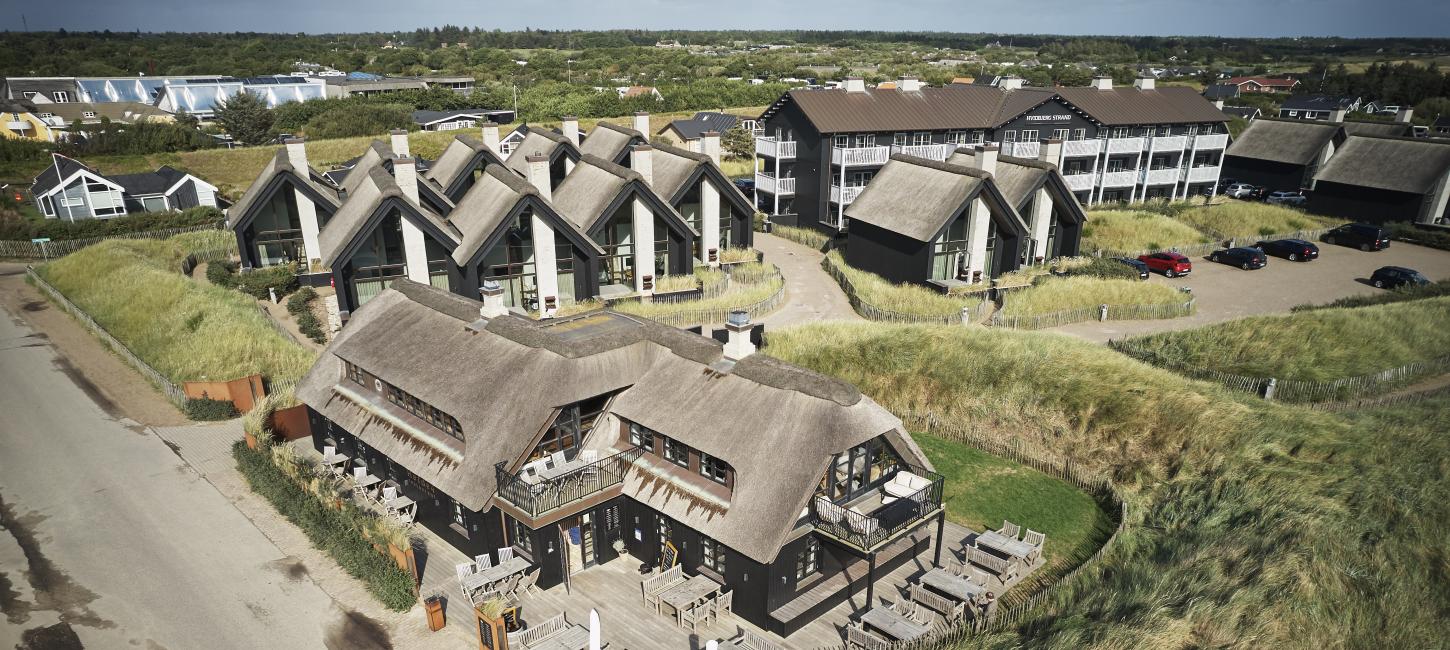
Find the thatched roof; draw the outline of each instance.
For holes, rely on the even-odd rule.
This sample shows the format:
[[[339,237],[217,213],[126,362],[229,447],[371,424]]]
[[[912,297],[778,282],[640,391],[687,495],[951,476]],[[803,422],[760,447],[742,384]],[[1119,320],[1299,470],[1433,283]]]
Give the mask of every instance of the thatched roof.
[[[1042,187],[1057,170],[1055,165],[1040,160],[998,155],[993,181],[1000,192],[1015,209],[1021,209],[1028,201],[1036,190]],[[975,153],[971,148],[958,148],[946,161],[955,165],[972,168],[976,168]]]
[[[1392,137],[1407,137],[1412,136],[1412,123],[1399,122],[1364,120],[1344,120],[1341,124],[1346,136],[1365,135]]]
[[[620,390],[609,415],[631,419],[730,463],[737,473],[733,497],[702,508],[676,470],[638,466],[624,485],[633,496],[760,562],[771,562],[824,472],[830,455],[885,433],[908,462],[929,466],[926,459],[902,433],[900,421],[845,383],[757,355],[732,365],[722,360],[722,345],[717,341],[636,317],[601,310],[566,319],[534,321],[511,314],[486,320],[477,318],[480,303],[428,286],[401,280],[359,309],[296,388],[301,401],[472,510],[487,509],[496,490],[495,464],[516,462],[561,406]],[[373,388],[347,380],[341,361],[345,359],[458,419],[467,441],[461,445],[393,407]],[[605,451],[619,441],[604,421],[587,445]]]
[[[355,171],[348,180],[356,178],[358,182],[348,198],[328,222],[319,235],[320,256],[325,266],[331,267],[356,238],[363,234],[369,220],[387,199],[396,198],[405,206],[457,243],[457,230],[431,211],[418,205],[405,197],[392,176],[381,164],[372,166],[366,173]]]
[[[1419,194],[1429,193],[1450,171],[1450,143],[1411,138],[1396,138],[1365,136],[1355,136],[1347,139],[1316,176],[1316,181],[1337,183]]]
[[[596,223],[606,216],[605,211],[627,187],[631,181],[642,181],[642,177],[636,172],[591,155],[585,155],[575,164],[574,168],[552,192],[552,203],[556,209],[584,232],[589,232]]]
[[[548,157],[553,160],[556,151],[562,148],[577,155],[577,148],[566,138],[562,135],[542,128],[529,128],[524,138],[513,151],[504,163],[508,168],[522,176],[527,176],[528,170],[528,164],[526,158],[537,153]]]
[[[359,186],[365,182],[370,171],[375,168],[382,168],[384,162],[392,159],[394,155],[390,147],[386,144],[379,140],[373,140],[366,149],[361,157],[355,160],[348,170],[348,174],[341,180],[341,186],[349,198]]]
[[[620,126],[601,120],[587,135],[580,146],[580,154],[585,155],[593,155],[609,161],[619,161],[626,153],[627,148],[633,144],[646,142],[645,136],[638,131],[630,128]]]
[[[1254,120],[1230,145],[1224,155],[1298,165],[1314,164],[1324,147],[1341,134],[1341,126],[1337,123],[1313,120],[1281,119],[1264,117]]]
[[[481,157],[490,165],[504,163],[495,153],[480,141],[467,135],[458,135],[448,145],[441,156],[433,164],[424,176],[446,191],[453,187],[462,175],[471,173],[476,161]]]
[[[895,154],[851,204],[845,208],[845,215],[853,221],[860,221],[907,236],[916,241],[928,242],[955,216],[960,213],[967,201],[977,195],[991,176],[976,169],[899,154]]]
[[[468,264],[522,202],[528,202],[538,210],[553,214],[553,208],[541,198],[536,188],[510,171],[499,166],[493,165],[487,167],[480,178],[448,216],[448,220],[461,234],[460,244],[453,252],[453,260],[460,265]],[[561,215],[555,214],[547,220],[556,228],[568,228],[574,231],[572,239],[601,254],[596,244]],[[567,237],[571,233],[560,233]]]
[[[266,190],[279,175],[289,176],[293,181],[302,185],[317,200],[321,201],[328,212],[336,210],[338,206],[335,190],[313,179],[314,174],[321,176],[311,169],[301,171],[295,170],[288,160],[285,149],[279,149],[236,203],[229,208],[228,215],[244,215],[258,200],[263,200],[262,196]]]

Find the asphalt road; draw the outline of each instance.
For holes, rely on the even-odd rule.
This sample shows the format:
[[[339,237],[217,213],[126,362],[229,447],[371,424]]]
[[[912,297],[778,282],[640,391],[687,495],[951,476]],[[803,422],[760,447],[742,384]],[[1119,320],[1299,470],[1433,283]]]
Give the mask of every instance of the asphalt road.
[[[0,648],[124,648],[181,650],[195,648],[323,648],[326,624],[340,614],[332,599],[314,583],[301,563],[285,555],[227,500],[149,430],[106,411],[113,408],[82,375],[51,347],[43,333],[35,333],[9,312],[0,312],[0,614]]]
[[[1368,276],[1381,266],[1404,266],[1418,270],[1432,280],[1450,279],[1450,252],[1395,241],[1388,250],[1371,252],[1319,243],[1321,258],[1308,262],[1294,262],[1271,256],[1267,268],[1249,271],[1199,258],[1192,259],[1193,269],[1191,276],[1169,279],[1155,273],[1148,281],[1176,287],[1190,287],[1196,300],[1196,313],[1190,317],[1147,321],[1090,321],[1045,330],[1065,333],[1100,342],[1132,335],[1197,327],[1211,323],[1253,315],[1288,312],[1292,307],[1303,304],[1320,304],[1355,295],[1372,295],[1384,291],[1368,285]]]

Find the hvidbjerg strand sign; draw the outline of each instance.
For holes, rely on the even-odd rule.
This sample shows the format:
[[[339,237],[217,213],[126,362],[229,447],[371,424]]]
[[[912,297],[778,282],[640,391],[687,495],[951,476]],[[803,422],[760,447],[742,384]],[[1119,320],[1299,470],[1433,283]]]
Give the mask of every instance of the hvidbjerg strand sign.
[[[1063,114],[1061,115],[1030,115],[1026,116],[1026,121],[1070,121],[1072,116],[1067,114]]]

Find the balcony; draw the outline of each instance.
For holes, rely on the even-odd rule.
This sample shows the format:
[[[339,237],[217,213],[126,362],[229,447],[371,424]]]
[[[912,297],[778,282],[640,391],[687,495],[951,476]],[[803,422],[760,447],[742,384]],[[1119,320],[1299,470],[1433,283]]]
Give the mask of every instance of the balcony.
[[[796,178],[792,177],[777,178],[772,175],[761,172],[757,172],[755,177],[756,189],[763,192],[779,195],[794,195],[796,186]]]
[[[781,159],[792,159],[796,157],[797,141],[780,141],[773,137],[757,137],[755,150],[758,155]]]
[[[898,153],[933,160],[940,162],[946,160],[959,145],[953,144],[928,144],[926,145],[892,145],[891,150],[892,155]]]
[[[833,148],[831,152],[831,164],[841,166],[853,166],[884,165],[890,157],[890,147],[882,146],[869,146],[871,147]]]
[[[1094,184],[1094,174],[1090,173],[1083,173],[1079,174],[1065,175],[1064,178],[1069,189],[1075,192],[1089,190],[1093,188]]]
[[[1226,147],[1228,143],[1228,134],[1207,134],[1195,136],[1193,144],[1194,148],[1201,151],[1205,150],[1222,149]]]
[[[1020,158],[1035,159],[1039,156],[1041,146],[1039,142],[1018,142],[1007,144],[1004,148],[1003,154]]]
[[[1146,170],[1143,174],[1141,181],[1144,185],[1176,184],[1180,176],[1181,170],[1175,167]]]
[[[1136,170],[1123,170],[1125,171],[1109,172],[1103,174],[1103,178],[1101,184],[1104,187],[1130,187],[1136,184],[1140,173]]]
[[[830,201],[842,205],[848,205],[857,198],[865,186],[848,186],[844,188],[838,185],[832,185],[830,192]]]
[[[1063,155],[1068,157],[1077,156],[1095,156],[1100,153],[1102,140],[1098,139],[1091,139],[1089,140],[1075,140],[1065,142],[1063,146]]]
[[[1143,151],[1146,143],[1146,138],[1142,137],[1131,137],[1127,138],[1112,138],[1107,140],[1107,154],[1132,153],[1137,153]]]
[[[1183,150],[1188,141],[1188,136],[1163,136],[1151,138],[1150,149],[1155,152],[1164,152],[1179,151]]]
[[[1220,175],[1220,167],[1216,165],[1212,166],[1193,167],[1188,170],[1186,181],[1190,183],[1213,182],[1217,181]]]
[[[848,503],[834,503],[823,495],[816,496],[811,513],[811,523],[818,533],[866,553],[877,550],[942,511],[943,475],[915,466],[909,466],[901,469],[880,487]]]
[[[608,498],[617,495],[626,473],[641,453],[640,448],[631,448],[625,451],[591,462],[581,456],[550,467],[534,468],[514,474],[506,473],[504,462],[496,465],[497,497],[526,517],[534,528],[568,516],[580,509],[572,506],[587,506],[600,501],[594,497]]]

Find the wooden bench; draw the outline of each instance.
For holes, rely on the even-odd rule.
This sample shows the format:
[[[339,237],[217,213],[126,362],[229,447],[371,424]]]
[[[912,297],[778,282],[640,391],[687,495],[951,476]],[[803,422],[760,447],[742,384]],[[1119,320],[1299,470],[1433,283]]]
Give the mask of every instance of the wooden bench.
[[[676,565],[656,575],[649,577],[642,581],[642,591],[644,602],[647,606],[652,607],[657,614],[661,612],[660,595],[667,590],[684,583],[686,579],[683,574],[682,566]]]
[[[1017,561],[1002,558],[975,547],[967,547],[966,552],[967,560],[972,564],[980,566],[995,575],[1004,584],[1017,576],[1019,566]]]
[[[509,647],[527,650],[585,650],[589,643],[589,631],[585,627],[568,623],[563,613],[547,620],[543,623],[518,632],[511,632],[507,634]]]
[[[742,639],[737,644],[748,650],[783,650],[783,648],[769,639],[751,630],[744,630]]]
[[[965,603],[947,598],[931,592],[919,584],[911,584],[908,590],[908,596],[910,600],[937,612],[943,616],[947,621],[957,621],[964,617],[965,611]]]
[[[893,643],[866,630],[858,624],[847,626],[847,648],[860,648],[864,650],[890,650]]]

